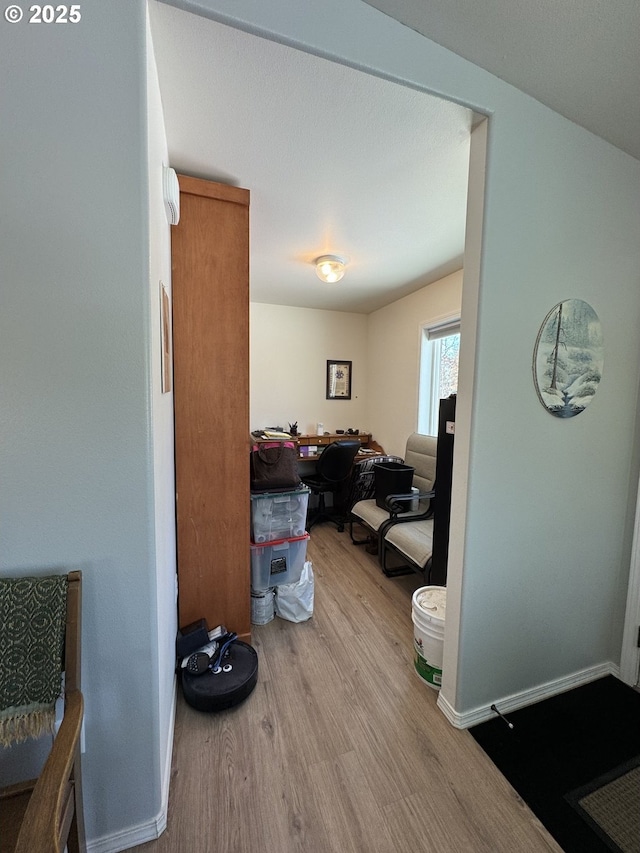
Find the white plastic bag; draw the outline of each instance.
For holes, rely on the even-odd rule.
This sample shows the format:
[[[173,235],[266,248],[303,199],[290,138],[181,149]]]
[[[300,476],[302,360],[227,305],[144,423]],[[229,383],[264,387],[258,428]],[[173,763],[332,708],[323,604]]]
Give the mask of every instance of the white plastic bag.
[[[278,585],[275,590],[275,613],[280,617],[289,621],[298,622],[307,620],[313,615],[314,599],[314,577],[311,561],[305,561],[300,578],[296,583]]]

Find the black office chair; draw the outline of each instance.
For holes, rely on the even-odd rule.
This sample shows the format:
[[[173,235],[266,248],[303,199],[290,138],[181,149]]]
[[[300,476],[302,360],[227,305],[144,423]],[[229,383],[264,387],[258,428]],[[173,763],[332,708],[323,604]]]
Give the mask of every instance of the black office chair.
[[[317,511],[309,514],[307,529],[309,530],[318,522],[324,520],[331,521],[336,524],[339,532],[344,532],[345,515],[341,508],[336,506],[339,501],[339,494],[352,469],[353,461],[360,448],[360,441],[356,439],[345,439],[336,441],[326,446],[317,461],[315,474],[302,477],[303,481],[319,499]],[[332,512],[328,511],[325,505],[325,496],[326,492],[332,492],[334,499],[334,507]]]

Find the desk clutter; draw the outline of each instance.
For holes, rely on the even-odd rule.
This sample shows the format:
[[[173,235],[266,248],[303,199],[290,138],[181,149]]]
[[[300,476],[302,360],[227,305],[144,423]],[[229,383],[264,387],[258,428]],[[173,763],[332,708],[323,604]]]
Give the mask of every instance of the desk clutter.
[[[381,453],[382,449],[373,439],[371,434],[355,430],[351,432],[338,432],[319,434],[300,435],[291,440],[296,442],[298,450],[298,456],[300,461],[316,459],[321,454],[325,447],[338,441],[357,439],[360,444],[357,457],[361,458]]]
[[[281,426],[267,427],[261,430],[256,430],[251,433],[254,438],[263,440],[276,438],[285,439],[303,437],[299,432],[297,422],[289,425],[289,429],[287,430]],[[344,429],[335,429],[334,434],[339,435],[344,435],[357,436],[361,434],[366,434],[364,430],[349,427]],[[316,427],[316,432],[312,435],[331,435],[330,431],[325,431],[323,423],[318,423]]]
[[[317,433],[299,434],[296,425],[291,424],[289,428],[296,427],[295,431],[287,431],[278,426],[252,432],[251,436],[254,447],[269,442],[284,442],[287,447],[291,446],[296,450],[298,461],[315,460],[326,446],[336,441],[353,438],[357,438],[361,445],[358,454],[359,458],[384,453],[382,449],[373,439],[371,434],[357,428],[337,429],[333,432],[325,431],[323,424],[317,424]]]

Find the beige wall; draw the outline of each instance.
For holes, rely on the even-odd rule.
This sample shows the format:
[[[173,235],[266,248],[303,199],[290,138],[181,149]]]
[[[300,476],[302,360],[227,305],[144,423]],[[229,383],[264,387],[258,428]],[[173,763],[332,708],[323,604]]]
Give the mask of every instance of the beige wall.
[[[315,433],[317,422],[322,422],[327,431],[350,427],[368,431],[371,427],[365,422],[367,375],[367,315],[252,303],[250,309],[250,389],[250,422],[252,430],[279,425],[284,427],[296,420],[301,433]],[[326,400],[326,363],[328,359],[352,360],[352,400]]]
[[[420,343],[420,331],[423,325],[460,313],[463,271],[459,271],[369,315],[296,308],[258,303],[251,303],[251,429],[280,425],[285,426],[297,419],[300,432],[314,432],[317,421],[323,422],[326,430],[351,427],[372,433],[387,452],[403,456],[407,435],[416,430]],[[325,361],[334,357],[353,361],[352,401],[326,401],[325,396]]]
[[[416,430],[421,330],[423,326],[460,314],[463,274],[461,270],[375,312],[368,317],[368,356],[370,379],[367,401],[367,419],[376,438],[388,453],[404,456],[407,436]]]

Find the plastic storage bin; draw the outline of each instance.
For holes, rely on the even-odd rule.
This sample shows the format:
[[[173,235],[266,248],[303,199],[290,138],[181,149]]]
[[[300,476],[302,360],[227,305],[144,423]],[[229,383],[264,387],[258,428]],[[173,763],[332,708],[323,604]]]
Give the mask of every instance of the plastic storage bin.
[[[264,590],[283,583],[294,583],[300,579],[302,571],[306,558],[307,543],[310,537],[308,533],[301,537],[270,542],[263,544],[251,544],[251,585],[254,590]]]
[[[407,494],[411,493],[414,470],[414,468],[400,463],[392,462],[380,463],[375,466],[375,496],[377,506],[386,509],[385,499],[388,495],[395,494]]]
[[[310,489],[305,487],[287,492],[269,493],[256,493],[251,495],[251,536],[253,544],[261,544],[266,542],[301,537],[306,533],[306,518]]]

